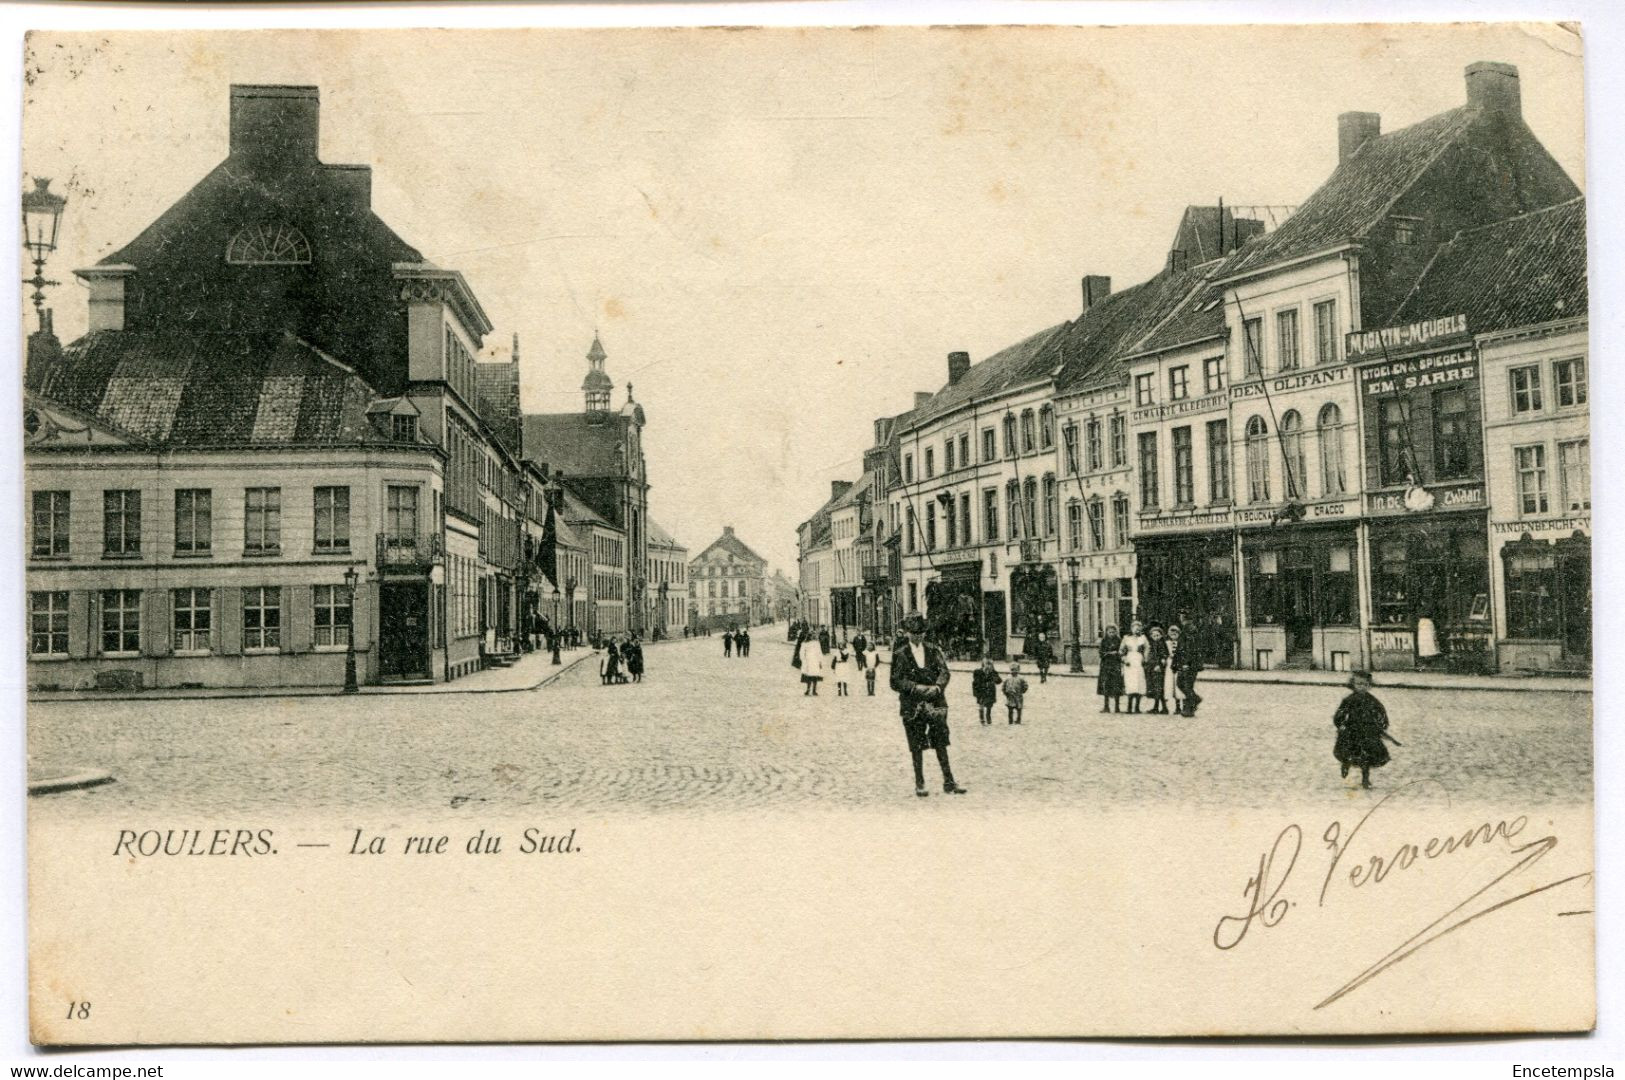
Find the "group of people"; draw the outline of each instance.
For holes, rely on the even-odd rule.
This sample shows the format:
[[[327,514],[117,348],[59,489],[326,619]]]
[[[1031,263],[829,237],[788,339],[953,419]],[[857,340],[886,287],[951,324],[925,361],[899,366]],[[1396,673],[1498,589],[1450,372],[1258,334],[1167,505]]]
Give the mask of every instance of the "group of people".
[[[628,682],[641,682],[644,672],[644,659],[642,643],[635,634],[622,637],[611,636],[606,641],[604,654],[600,660],[600,678],[604,685],[624,684]]]
[[[992,711],[998,699],[999,689],[1002,685],[1007,711],[1007,725],[1018,725],[1022,723],[1025,696],[1029,688],[1028,682],[1022,675],[1020,662],[1011,663],[1007,678],[1001,678],[992,660],[984,656],[980,667],[972,675],[972,693],[977,703],[980,723],[984,725],[992,725]],[[1040,663],[1040,682],[1047,682],[1047,663]]]
[[[873,696],[879,659],[878,650],[861,632],[849,640],[843,637],[836,641],[827,628],[803,624],[795,641],[792,653],[792,665],[799,670],[805,696],[818,696],[819,685],[827,675],[836,688],[836,696],[849,696],[853,669],[863,673],[867,696]]]
[[[1150,703],[1146,713],[1194,717],[1202,698],[1196,691],[1196,680],[1203,667],[1202,650],[1193,624],[1182,611],[1178,620],[1171,623],[1132,621],[1127,633],[1119,634],[1117,626],[1107,626],[1099,644],[1099,664],[1096,693],[1102,700],[1101,712],[1141,713],[1142,700]]]
[[[740,628],[730,628],[724,632],[723,639],[724,657],[733,656],[748,657],[750,652],[751,640],[748,629]]]

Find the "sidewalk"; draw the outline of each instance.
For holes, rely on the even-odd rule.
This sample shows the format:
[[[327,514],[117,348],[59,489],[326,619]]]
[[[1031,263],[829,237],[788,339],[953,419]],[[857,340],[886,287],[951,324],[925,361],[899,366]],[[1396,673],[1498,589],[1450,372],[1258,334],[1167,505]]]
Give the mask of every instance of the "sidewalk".
[[[509,668],[491,667],[453,681],[422,685],[363,685],[355,696],[442,694],[513,693],[538,689],[583,662],[596,662],[597,652],[583,646],[579,649],[561,650],[561,665],[552,666],[550,653],[541,651],[525,654]],[[31,691],[28,696],[29,703],[192,699],[232,699],[282,697],[346,696],[339,686],[273,686],[176,689],[159,688],[137,691]]]
[[[1380,688],[1565,693],[1592,693],[1592,683],[1589,678],[1569,676],[1521,675],[1481,675],[1435,672],[1394,671],[1375,673],[1376,687]],[[1317,686],[1344,686],[1349,673],[1320,670],[1279,670],[1265,671],[1207,668],[1200,673],[1199,684],[1234,683]],[[1081,673],[1070,672],[1067,662],[1056,662],[1050,669],[1050,679],[1083,679],[1094,682],[1098,668],[1087,665]],[[956,672],[972,672],[978,665],[971,661],[950,661],[949,668]],[[1037,681],[1036,666],[1023,659],[1023,674],[1033,681]],[[880,648],[882,663],[889,663],[890,649]],[[1002,673],[1008,670],[1009,660],[996,663]]]

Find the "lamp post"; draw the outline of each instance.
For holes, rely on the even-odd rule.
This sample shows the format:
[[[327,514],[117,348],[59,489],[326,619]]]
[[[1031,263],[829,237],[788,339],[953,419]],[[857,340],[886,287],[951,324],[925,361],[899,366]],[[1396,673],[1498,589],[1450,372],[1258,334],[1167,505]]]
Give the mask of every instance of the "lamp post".
[[[343,693],[355,693],[359,692],[355,643],[356,617],[356,588],[359,576],[355,566],[351,565],[345,571],[344,582],[347,589],[350,614],[350,625],[347,640],[345,671]]]
[[[32,298],[41,329],[45,329],[44,288],[59,283],[43,277],[43,270],[47,255],[55,250],[61,218],[67,199],[49,190],[50,180],[35,177],[35,190],[24,193],[22,197],[22,244],[31,253],[34,264],[34,275],[22,283],[33,287]]]
[[[1072,653],[1069,670],[1074,673],[1081,673],[1083,669],[1081,654],[1078,595],[1078,578],[1079,560],[1075,557],[1070,557],[1066,564],[1069,572],[1071,593],[1070,594]]]

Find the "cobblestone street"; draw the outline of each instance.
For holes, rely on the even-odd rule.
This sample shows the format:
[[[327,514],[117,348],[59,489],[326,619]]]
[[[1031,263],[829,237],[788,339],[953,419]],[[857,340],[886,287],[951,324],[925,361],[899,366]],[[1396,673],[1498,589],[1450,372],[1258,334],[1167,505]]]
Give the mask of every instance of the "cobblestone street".
[[[117,783],[33,800],[35,813],[186,812],[221,815],[376,808],[402,812],[460,807],[714,810],[915,805],[904,739],[883,668],[876,696],[836,697],[827,680],[818,698],[804,697],[785,644],[764,630],[749,659],[723,659],[720,638],[668,643],[649,648],[645,683],[601,687],[591,658],[538,692],[501,694],[36,703],[30,710],[30,771],[106,768]],[[1034,681],[1023,726],[1008,726],[1000,704],[992,728],[978,725],[967,674],[956,672],[951,687],[954,771],[972,794],[954,802],[1009,807],[1162,804],[1259,808],[1347,798],[1333,758],[1330,716],[1343,691],[1337,688],[1212,683],[1199,718],[1101,714],[1089,679]],[[1393,764],[1376,774],[1378,792],[1425,777],[1442,780],[1438,798],[1503,800],[1507,805],[1588,800],[1591,789],[1590,695],[1564,692],[1386,690],[1378,685],[1400,742]],[[928,761],[928,781],[937,790],[935,763]]]

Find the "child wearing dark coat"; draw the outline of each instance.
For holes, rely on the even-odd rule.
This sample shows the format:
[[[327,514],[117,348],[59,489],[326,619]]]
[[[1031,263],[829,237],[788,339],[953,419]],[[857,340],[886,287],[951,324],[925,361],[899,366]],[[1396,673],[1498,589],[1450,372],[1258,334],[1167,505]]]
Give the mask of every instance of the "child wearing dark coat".
[[[997,700],[997,689],[1002,680],[998,674],[992,660],[984,657],[982,664],[973,674],[972,683],[973,694],[978,706],[980,723],[984,725],[992,725],[992,709]]]
[[[1333,754],[1340,763],[1342,776],[1347,778],[1351,765],[1360,767],[1363,788],[1370,789],[1370,769],[1387,764],[1391,758],[1384,740],[1389,724],[1385,708],[1370,692],[1373,682],[1370,672],[1354,671],[1349,682],[1351,693],[1340,702],[1333,718],[1337,733]]]

